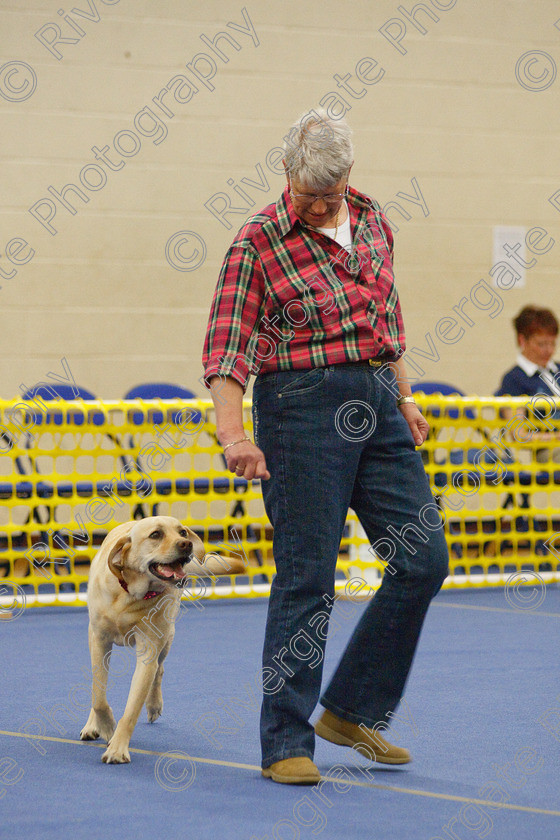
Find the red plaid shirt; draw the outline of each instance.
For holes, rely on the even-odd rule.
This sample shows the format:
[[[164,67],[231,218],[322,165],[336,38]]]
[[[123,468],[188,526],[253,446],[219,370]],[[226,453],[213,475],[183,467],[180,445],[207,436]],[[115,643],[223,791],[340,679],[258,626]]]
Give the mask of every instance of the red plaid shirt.
[[[350,188],[347,198],[353,242],[351,255],[330,238],[303,223],[294,212],[287,187],[279,200],[252,217],[240,231],[226,254],[213,300],[203,353],[206,385],[213,375],[231,376],[246,389],[250,374],[327,366],[333,364],[377,358],[396,359],[405,351],[405,340],[400,305],[393,277],[393,235],[378,203]]]

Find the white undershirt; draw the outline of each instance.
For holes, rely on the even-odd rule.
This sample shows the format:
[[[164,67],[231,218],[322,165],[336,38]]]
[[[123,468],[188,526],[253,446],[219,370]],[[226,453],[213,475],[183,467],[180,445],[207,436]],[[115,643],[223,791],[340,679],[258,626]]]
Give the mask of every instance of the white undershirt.
[[[350,225],[350,217],[346,201],[344,201],[344,205],[346,212],[346,220],[341,224],[339,226],[336,238],[336,240],[334,234],[337,227],[320,228],[322,227],[316,228],[320,232],[336,241],[340,245],[346,249],[350,254],[352,250],[352,239]]]
[[[557,378],[559,369],[554,361],[550,360],[544,368],[539,367],[536,363],[532,362],[521,353],[519,353],[516,360],[518,366],[525,372],[527,376],[532,377],[538,371],[541,379],[547,384],[551,391],[556,396],[560,396],[560,380]]]

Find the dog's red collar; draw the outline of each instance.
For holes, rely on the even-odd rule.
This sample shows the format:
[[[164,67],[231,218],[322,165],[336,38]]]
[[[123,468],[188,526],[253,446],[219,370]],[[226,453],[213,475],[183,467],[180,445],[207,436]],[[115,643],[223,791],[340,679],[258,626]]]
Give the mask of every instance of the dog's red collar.
[[[163,593],[150,590],[145,594],[143,600],[150,599],[159,595]],[[124,579],[118,578],[119,583],[125,592],[129,593],[128,587]]]

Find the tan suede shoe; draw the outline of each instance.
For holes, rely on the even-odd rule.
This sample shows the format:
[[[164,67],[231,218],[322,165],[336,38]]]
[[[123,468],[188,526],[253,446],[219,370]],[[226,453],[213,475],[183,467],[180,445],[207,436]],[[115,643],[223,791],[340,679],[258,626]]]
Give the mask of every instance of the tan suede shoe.
[[[296,757],[282,760],[272,764],[268,768],[262,769],[262,774],[265,778],[269,778],[278,783],[309,785],[317,784],[321,778],[319,770],[313,762],[307,757]]]
[[[359,725],[346,721],[326,709],[314,726],[315,731],[318,736],[333,743],[345,746],[353,747],[367,758],[378,763],[393,764],[401,764],[408,763],[412,760],[408,750],[392,745],[381,736],[380,732],[376,731],[370,736],[371,729],[362,729]]]

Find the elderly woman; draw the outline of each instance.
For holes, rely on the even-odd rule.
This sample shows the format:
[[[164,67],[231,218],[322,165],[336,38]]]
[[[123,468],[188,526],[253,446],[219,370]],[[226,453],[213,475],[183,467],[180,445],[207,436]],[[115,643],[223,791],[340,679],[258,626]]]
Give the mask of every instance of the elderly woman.
[[[347,185],[354,157],[349,128],[343,120],[332,121],[324,111],[312,111],[294,124],[285,143],[286,187],[279,199],[250,219],[237,235],[224,260],[211,311],[203,357],[206,377],[216,407],[217,431],[230,471],[249,480],[261,478],[265,509],[274,528],[275,577],[271,588],[263,655],[263,701],[261,719],[262,775],[279,783],[314,784],[321,778],[313,758],[316,734],[334,743],[356,748],[375,761],[394,764],[410,762],[409,752],[386,741],[377,730],[386,728],[402,696],[428,605],[447,575],[448,554],[439,515],[416,446],[423,444],[429,427],[412,399],[401,358],[405,343],[400,307],[393,277],[393,236],[377,202]],[[325,710],[314,727],[309,721],[319,699],[328,619],[335,599],[334,582],[338,553],[349,506],[353,507],[377,555],[389,564],[378,592],[366,608],[320,701]],[[250,374],[256,374],[253,396],[254,444],[243,427],[242,400]]]

